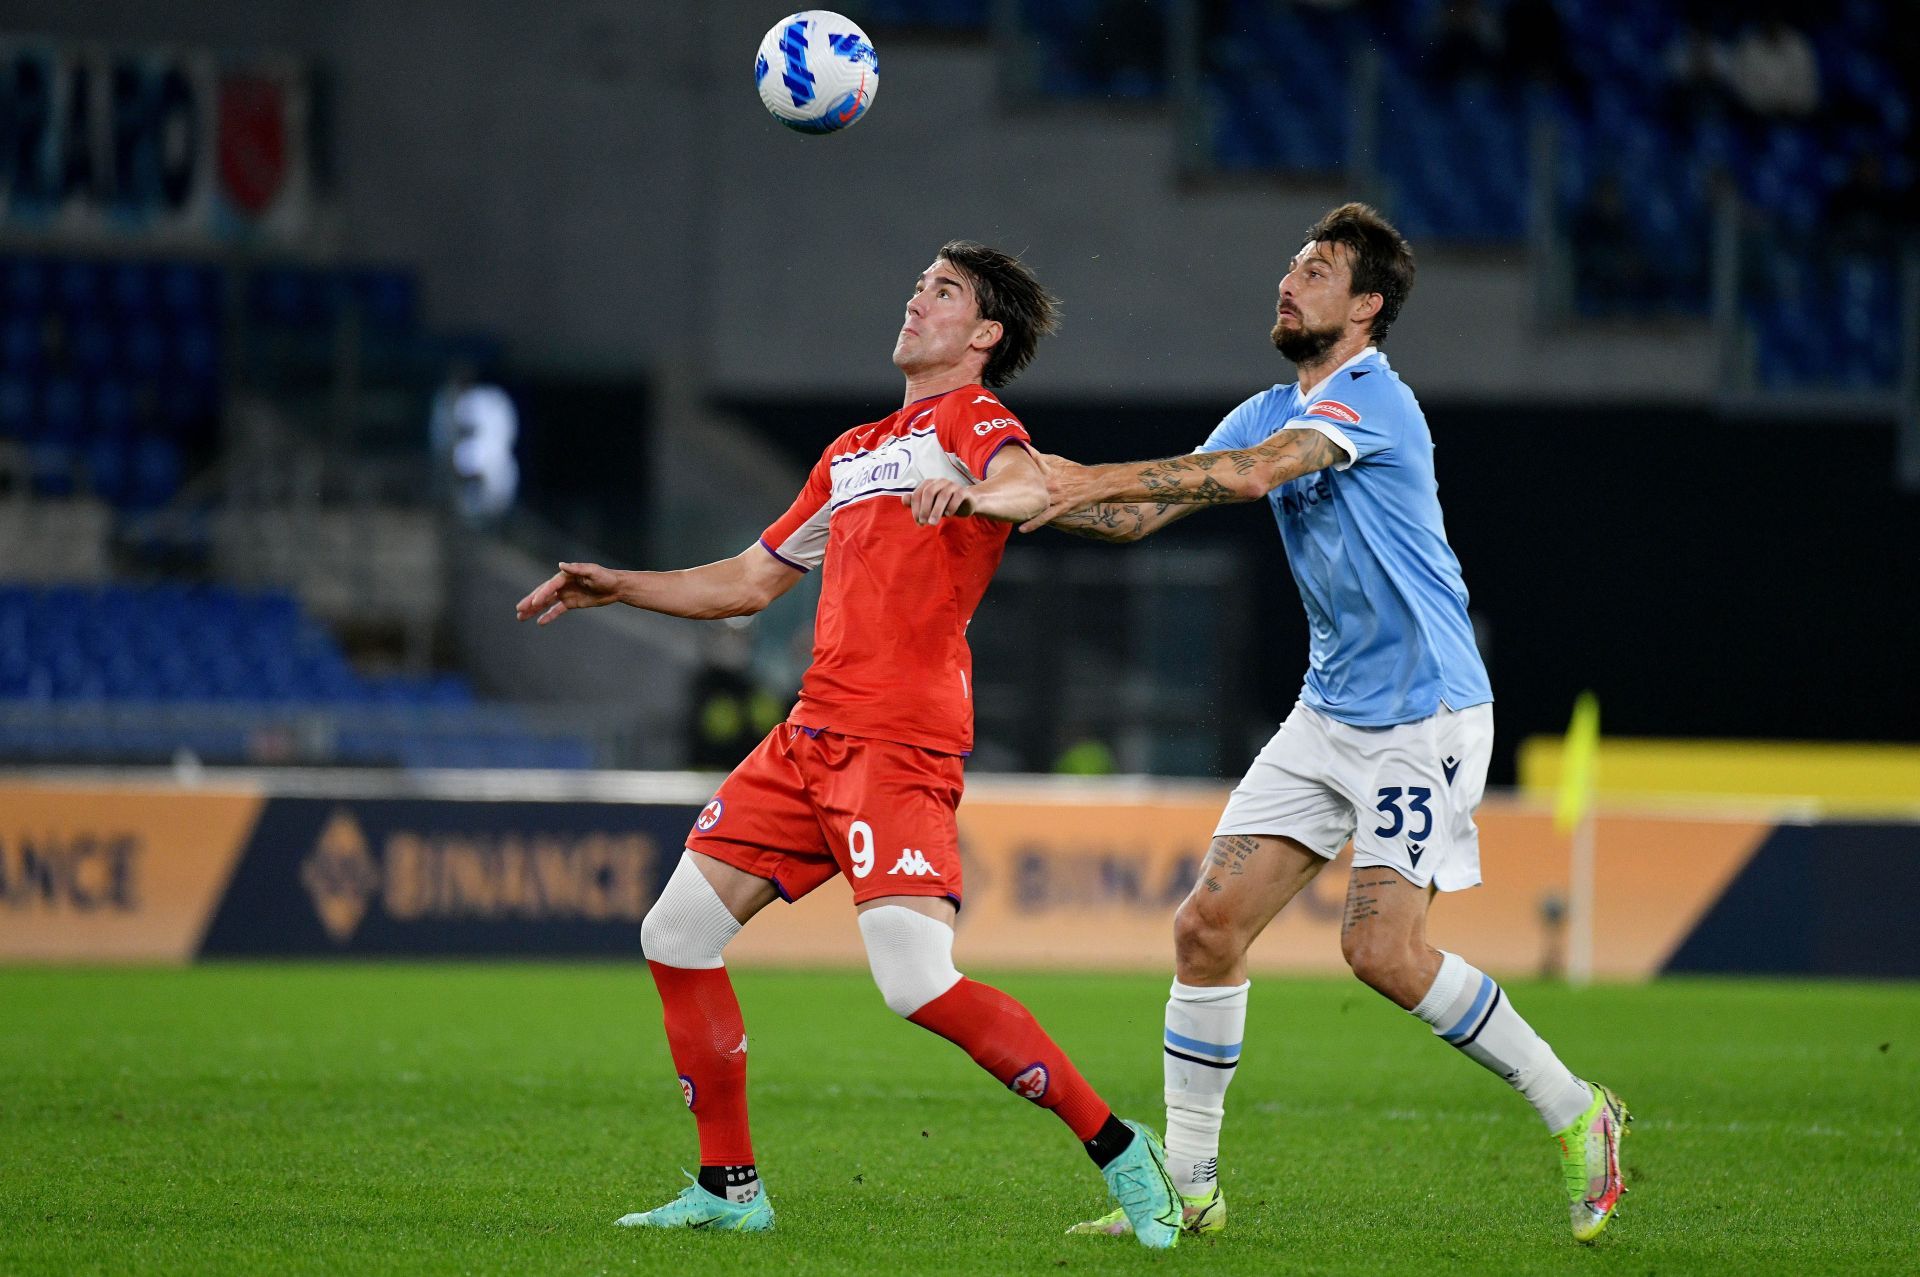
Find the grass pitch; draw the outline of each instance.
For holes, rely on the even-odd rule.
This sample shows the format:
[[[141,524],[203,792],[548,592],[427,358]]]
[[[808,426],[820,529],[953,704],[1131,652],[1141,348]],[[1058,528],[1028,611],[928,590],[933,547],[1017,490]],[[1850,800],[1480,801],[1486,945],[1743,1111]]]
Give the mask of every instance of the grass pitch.
[[[1125,1240],[1062,1236],[1065,1225],[1107,1209],[1099,1177],[1059,1122],[998,1088],[955,1048],[889,1015],[863,973],[735,972],[753,1041],[750,1081],[757,1149],[780,1219],[772,1235],[648,1234],[612,1228],[618,1214],[664,1202],[698,1160],[644,968],[636,966],[222,965],[179,971],[0,971],[0,1273],[877,1273],[910,1272],[1474,1273],[1909,1272],[1920,1266],[1909,1203],[1920,1172],[1911,1102],[1920,1087],[1920,987],[1698,981],[1584,990],[1512,984],[1514,1001],[1572,1065],[1614,1085],[1641,1116],[1625,1150],[1633,1192],[1597,1248],[1570,1242],[1552,1149],[1524,1102],[1354,981],[1256,980],[1244,1058],[1231,1095],[1222,1163],[1231,1221],[1227,1234],[1156,1256]],[[1161,976],[985,975],[1028,1003],[1122,1114],[1159,1121]]]

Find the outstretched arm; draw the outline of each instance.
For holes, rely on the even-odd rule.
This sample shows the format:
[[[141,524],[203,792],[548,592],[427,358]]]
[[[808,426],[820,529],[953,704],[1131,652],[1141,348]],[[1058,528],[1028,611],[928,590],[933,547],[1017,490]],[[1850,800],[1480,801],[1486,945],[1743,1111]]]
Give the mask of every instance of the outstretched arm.
[[[978,516],[1006,522],[1020,522],[1034,517],[1048,505],[1048,484],[1039,464],[1024,445],[1014,444],[1000,448],[989,463],[982,482],[968,487],[947,479],[926,480],[900,498],[910,508],[917,523],[924,525],[936,524],[944,517]]]
[[[1328,436],[1311,429],[1286,429],[1250,449],[1196,453],[1154,461],[1082,466],[1069,462],[1048,466],[1049,505],[1044,513],[1021,526],[1028,532],[1065,514],[1094,504],[1146,502],[1195,506],[1259,500],[1288,480],[1332,466],[1346,455]]]
[[[1046,525],[1063,532],[1092,539],[1118,543],[1136,542],[1199,509],[1198,505],[1136,502],[1132,503],[1098,503],[1056,516]],[[1043,526],[1036,521],[1023,526],[1023,531]]]
[[[803,573],[776,558],[757,542],[738,556],[691,569],[663,572],[618,570],[591,563],[561,563],[558,572],[522,599],[515,608],[517,620],[537,619],[544,626],[567,612],[618,602],[661,613],[694,619],[713,619],[757,613],[796,584]]]

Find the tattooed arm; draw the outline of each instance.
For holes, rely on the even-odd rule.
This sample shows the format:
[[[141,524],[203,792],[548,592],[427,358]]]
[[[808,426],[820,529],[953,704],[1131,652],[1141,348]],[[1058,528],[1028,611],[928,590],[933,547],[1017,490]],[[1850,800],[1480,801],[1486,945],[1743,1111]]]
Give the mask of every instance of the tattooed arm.
[[[1250,449],[1195,453],[1151,462],[1085,466],[1054,458],[1047,459],[1049,502],[1046,512],[1021,526],[1027,532],[1087,506],[1117,503],[1150,503],[1161,506],[1221,504],[1257,500],[1293,478],[1327,468],[1343,459],[1346,453],[1327,436],[1313,429],[1286,429]]]
[[[1103,503],[1091,505],[1056,516],[1048,526],[1074,535],[1116,543],[1137,541],[1184,517],[1200,507],[1189,504],[1161,503]]]

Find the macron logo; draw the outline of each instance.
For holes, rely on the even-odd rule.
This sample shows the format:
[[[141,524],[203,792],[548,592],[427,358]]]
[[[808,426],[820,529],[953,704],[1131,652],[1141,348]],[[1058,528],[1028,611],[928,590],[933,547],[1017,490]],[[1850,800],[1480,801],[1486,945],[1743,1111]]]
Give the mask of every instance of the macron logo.
[[[1351,407],[1335,400],[1323,399],[1307,409],[1304,416],[1320,416],[1350,424],[1359,424],[1362,420],[1361,414]]]

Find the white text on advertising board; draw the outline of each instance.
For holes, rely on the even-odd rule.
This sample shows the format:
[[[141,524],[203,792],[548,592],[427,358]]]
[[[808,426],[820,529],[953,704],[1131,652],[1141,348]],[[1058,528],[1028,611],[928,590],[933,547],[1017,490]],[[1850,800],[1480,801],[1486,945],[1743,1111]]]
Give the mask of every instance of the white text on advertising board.
[[[353,815],[344,809],[334,812],[301,869],[301,877],[331,938],[348,942],[375,900],[390,920],[403,923],[432,920],[639,922],[650,902],[655,849],[651,839],[639,833],[447,833],[395,830],[386,834],[376,859]]]

